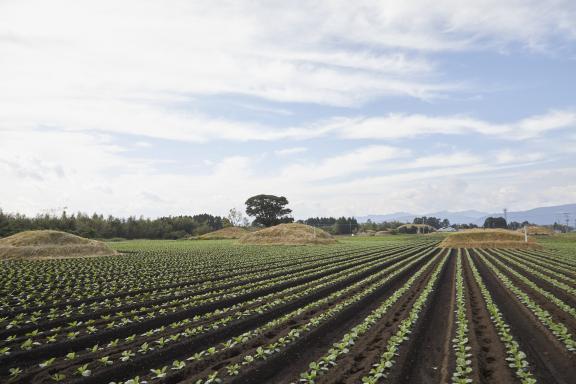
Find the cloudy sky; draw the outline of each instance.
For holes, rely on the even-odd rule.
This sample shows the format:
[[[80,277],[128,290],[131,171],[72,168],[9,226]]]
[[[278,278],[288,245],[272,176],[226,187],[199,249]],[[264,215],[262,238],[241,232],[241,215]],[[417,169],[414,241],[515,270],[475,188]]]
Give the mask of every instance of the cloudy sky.
[[[406,211],[527,209],[537,206],[576,202],[576,2],[572,0],[395,0],[255,1],[147,0],[0,0],[0,209],[34,215],[67,206],[69,211],[152,216],[202,213],[224,214],[232,207],[241,208],[247,197],[260,193],[287,195],[297,218],[319,215],[361,215]]]

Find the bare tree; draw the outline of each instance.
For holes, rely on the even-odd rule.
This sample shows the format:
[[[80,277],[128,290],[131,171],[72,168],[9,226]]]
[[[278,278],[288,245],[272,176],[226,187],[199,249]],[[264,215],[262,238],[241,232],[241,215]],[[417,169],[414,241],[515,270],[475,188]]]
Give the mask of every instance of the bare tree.
[[[229,210],[227,217],[227,218],[233,226],[239,226],[244,223],[244,219],[245,219],[243,214],[242,211],[235,209],[237,208],[233,208]]]

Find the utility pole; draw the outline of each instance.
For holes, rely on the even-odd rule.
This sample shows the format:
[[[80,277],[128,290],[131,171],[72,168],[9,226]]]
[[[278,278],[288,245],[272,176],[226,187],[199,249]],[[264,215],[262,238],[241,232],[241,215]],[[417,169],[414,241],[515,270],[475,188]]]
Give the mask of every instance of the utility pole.
[[[507,208],[504,208],[503,210],[504,214],[504,217],[507,224],[508,226],[507,212],[508,212]]]
[[[528,238],[527,225],[524,225],[524,235],[525,243],[529,242],[528,241]]]

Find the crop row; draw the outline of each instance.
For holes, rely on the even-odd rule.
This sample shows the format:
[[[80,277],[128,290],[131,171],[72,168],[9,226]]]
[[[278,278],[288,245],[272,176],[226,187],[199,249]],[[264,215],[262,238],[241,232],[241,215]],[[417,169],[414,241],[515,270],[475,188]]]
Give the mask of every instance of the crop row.
[[[83,322],[77,321],[70,324],[65,328],[58,327],[47,332],[43,332],[36,329],[21,337],[9,336],[3,347],[18,345],[20,350],[30,350],[38,346],[48,343],[76,340],[84,336],[95,336],[110,329],[126,327],[152,319],[158,316],[165,316],[169,314],[208,304],[213,304],[223,300],[237,297],[241,294],[248,294],[261,291],[266,288],[271,289],[280,285],[287,287],[293,281],[296,285],[291,289],[296,290],[316,285],[324,280],[344,278],[351,275],[365,271],[383,262],[389,262],[402,257],[406,254],[417,250],[410,249],[388,257],[378,258],[362,263],[357,261],[347,262],[327,268],[323,268],[320,274],[316,268],[288,277],[284,276],[257,284],[240,286],[237,290],[224,291],[219,295],[204,295],[188,300],[174,300],[169,302],[170,306],[161,306],[155,305],[151,308],[125,313],[116,313],[114,317],[106,316],[98,322],[94,320]],[[268,301],[291,293],[282,289],[273,296],[268,295]],[[238,311],[246,310],[241,304],[234,309]],[[244,305],[252,305],[249,299]],[[221,310],[226,311],[227,307]]]
[[[478,250],[480,259],[499,279],[501,283],[517,297],[519,301],[523,303],[536,317],[542,324],[546,327],[564,344],[568,351],[576,352],[576,343],[568,329],[565,325],[555,321],[554,320],[549,312],[536,303],[526,292],[517,286],[493,264],[487,259],[486,254],[482,250]]]
[[[247,343],[271,329],[280,327],[302,314],[321,304],[330,304],[323,311],[317,312],[310,317],[302,319],[297,325],[283,331],[271,342],[266,343],[252,349],[254,353],[245,353],[218,370],[206,371],[197,378],[197,382],[210,382],[218,377],[225,378],[231,378],[237,376],[257,362],[266,360],[273,355],[279,353],[331,319],[336,317],[346,309],[373,294],[395,278],[414,266],[433,251],[430,250],[422,255],[413,256],[405,260],[402,266],[394,265],[360,282],[333,294],[325,299],[312,303],[310,307],[303,307],[283,317],[269,322],[260,327],[227,340],[219,346],[215,346],[198,351],[186,359],[196,365],[205,359],[220,353],[225,353],[232,348],[237,347],[246,348]],[[152,370],[151,379],[155,376],[154,371],[167,371],[170,367],[166,365]],[[346,296],[349,292],[357,291],[358,287],[362,289],[353,294]],[[173,361],[171,365],[178,364],[178,361]]]
[[[233,321],[256,314],[260,314],[286,302],[308,295],[326,286],[338,282],[333,279],[326,278],[325,280],[314,280],[308,283],[308,288],[300,286],[296,287],[291,291],[295,292],[290,296],[290,291],[281,291],[275,298],[270,296],[261,298],[252,302],[254,304],[251,311],[243,310],[238,307],[224,308],[205,315],[215,315],[219,317],[201,316],[197,315],[191,318],[186,318],[162,327],[149,330],[141,335],[132,335],[120,340],[111,340],[107,345],[90,347],[88,353],[94,355],[98,354],[103,359],[106,350],[121,350],[127,346],[138,345],[140,346],[136,349],[146,353],[153,350],[157,350],[167,345],[174,344],[186,338],[196,337],[205,332],[222,327]],[[385,258],[375,261],[371,264],[359,266],[352,270],[341,271],[336,277],[343,280],[343,279],[370,269],[387,262],[391,262],[402,257],[408,253],[413,253],[414,249],[410,248],[387,259]],[[42,367],[51,369],[60,362],[72,360],[80,357],[87,358],[80,350],[60,358],[56,357],[50,357],[40,363]],[[129,357],[131,353],[129,347],[122,351],[128,353],[123,358]],[[69,343],[64,343],[58,350],[66,350]],[[151,339],[137,345],[139,338]],[[26,355],[19,355],[17,360],[27,360]],[[420,252],[409,259],[421,257],[424,252]],[[104,360],[103,366],[109,365],[112,360]],[[402,262],[392,266],[396,269]],[[17,370],[23,370],[19,367],[11,367]]]
[[[490,318],[496,329],[500,338],[506,349],[508,365],[513,369],[517,378],[520,379],[522,384],[533,384],[537,382],[534,376],[530,369],[526,354],[521,350],[510,329],[510,327],[504,319],[500,310],[494,301],[490,292],[484,283],[468,251],[469,250],[465,250],[467,261],[472,271],[473,276],[476,283],[479,287],[487,308],[490,314]]]
[[[15,329],[26,326],[31,332],[36,328],[45,329],[66,324],[66,319],[74,318],[77,322],[90,320],[95,318],[107,321],[125,317],[124,312],[130,311],[130,315],[133,316],[147,309],[144,305],[151,308],[158,309],[191,300],[217,296],[224,292],[229,293],[235,290],[240,290],[272,282],[274,280],[283,282],[286,276],[296,277],[320,271],[325,271],[327,266],[331,269],[359,263],[363,263],[380,255],[394,253],[392,252],[372,252],[365,254],[335,257],[327,264],[320,262],[313,264],[303,263],[303,266],[287,268],[278,273],[269,273],[255,272],[242,277],[234,276],[230,278],[196,284],[191,283],[186,287],[157,292],[150,292],[137,298],[131,297],[117,298],[113,301],[95,302],[89,305],[81,304],[74,308],[51,308],[44,316],[41,311],[36,311],[28,315],[20,313],[8,319],[5,315],[6,329]],[[94,326],[97,324],[88,324]]]

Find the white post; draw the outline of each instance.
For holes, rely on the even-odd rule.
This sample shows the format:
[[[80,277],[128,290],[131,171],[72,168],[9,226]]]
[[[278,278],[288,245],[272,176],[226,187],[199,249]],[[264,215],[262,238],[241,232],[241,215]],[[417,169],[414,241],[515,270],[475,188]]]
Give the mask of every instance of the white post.
[[[524,227],[525,242],[527,243],[528,241],[527,226],[526,224]]]

